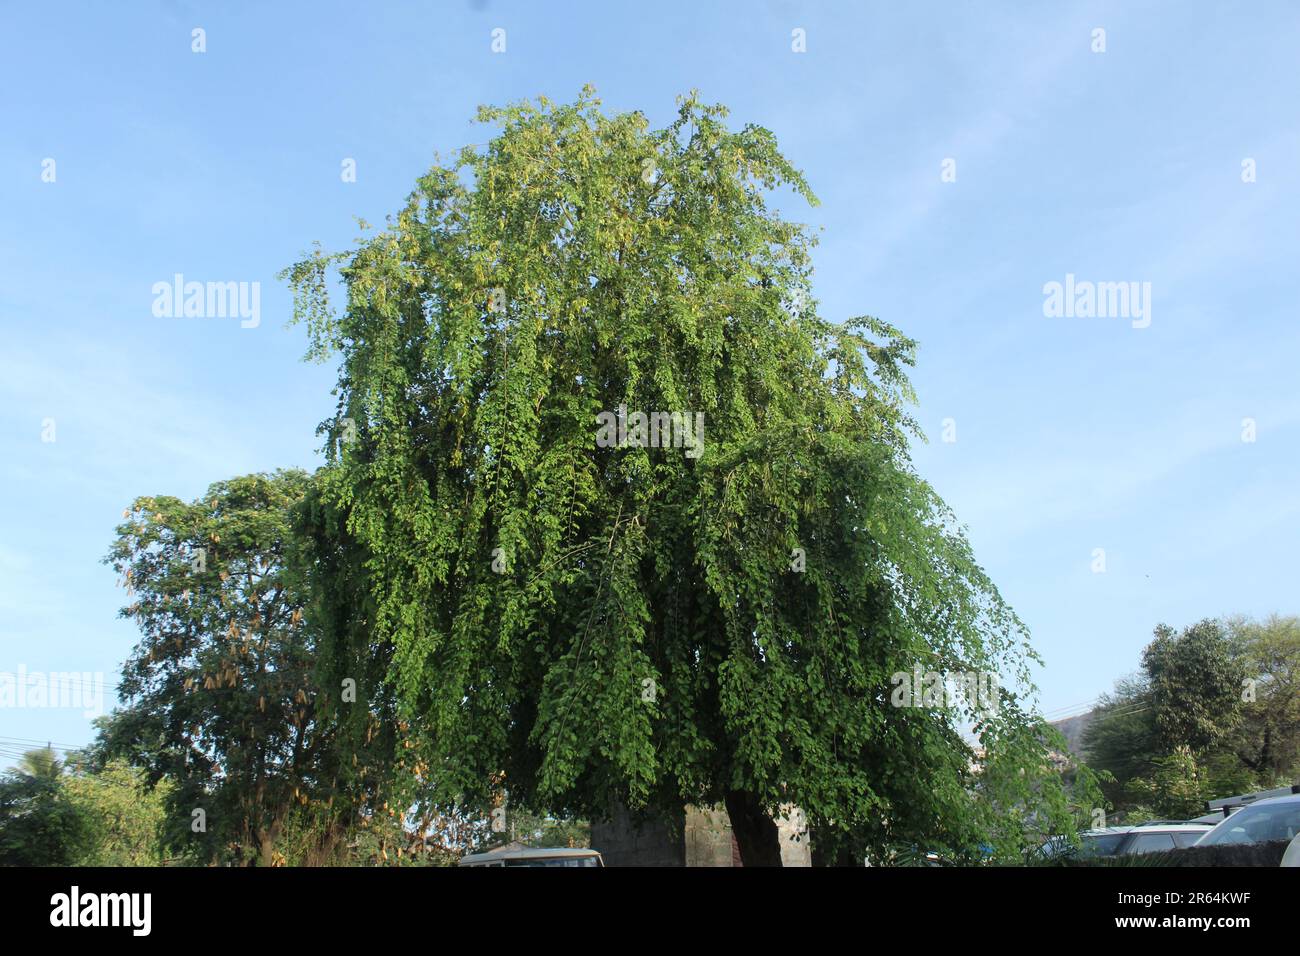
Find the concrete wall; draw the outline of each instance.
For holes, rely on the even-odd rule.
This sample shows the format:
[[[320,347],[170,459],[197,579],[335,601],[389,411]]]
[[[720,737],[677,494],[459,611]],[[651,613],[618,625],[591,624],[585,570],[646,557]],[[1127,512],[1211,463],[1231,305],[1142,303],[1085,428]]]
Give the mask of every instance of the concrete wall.
[[[635,818],[620,806],[610,821],[591,823],[591,846],[601,852],[607,866],[677,866],[728,867],[741,865],[726,810],[721,807],[704,808],[689,806],[681,816],[671,819],[653,819]],[[783,866],[811,867],[811,853],[802,813],[797,807],[787,806],[781,809],[786,816],[777,819]]]
[[[729,820],[725,808],[698,808],[690,805],[686,811],[685,826],[686,865],[705,867],[728,867],[739,864],[738,852],[735,847]]]
[[[602,854],[606,866],[686,866],[686,859],[684,832],[685,815],[676,818],[652,819],[632,817],[624,807],[618,807],[610,820],[602,822],[593,821],[591,825],[591,846]]]
[[[784,816],[776,821],[781,847],[782,864],[786,867],[811,867],[811,851],[805,818],[801,809],[792,805],[786,805],[781,808]]]

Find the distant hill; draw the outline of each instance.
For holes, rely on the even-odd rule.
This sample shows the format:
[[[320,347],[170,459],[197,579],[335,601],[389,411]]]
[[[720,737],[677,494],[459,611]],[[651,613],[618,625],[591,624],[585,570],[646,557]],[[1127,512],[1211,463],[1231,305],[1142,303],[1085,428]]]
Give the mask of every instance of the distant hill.
[[[1087,712],[1057,721],[1050,722],[1051,726],[1058,730],[1066,738],[1071,754],[1077,757],[1082,755],[1082,740],[1085,731],[1094,718],[1096,711],[1092,710]]]

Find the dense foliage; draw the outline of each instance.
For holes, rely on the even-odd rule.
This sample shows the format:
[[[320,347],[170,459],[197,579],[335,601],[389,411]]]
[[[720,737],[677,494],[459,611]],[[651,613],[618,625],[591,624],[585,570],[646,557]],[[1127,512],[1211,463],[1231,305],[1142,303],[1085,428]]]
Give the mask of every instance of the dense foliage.
[[[1068,826],[1069,806],[1030,708],[1030,650],[1023,627],[974,558],[950,511],[909,464],[912,341],[869,316],[833,323],[820,315],[810,289],[812,236],[768,207],[780,188],[815,203],[810,187],[761,127],[727,128],[724,109],[687,98],[668,127],[653,130],[641,113],[605,115],[588,90],[575,105],[523,104],[479,112],[500,133],[429,171],[388,226],[345,254],[316,253],[287,271],[316,356],[341,355],[338,416],[327,423],[329,456],[302,528],[314,549],[322,659],[333,680],[350,674],[367,689],[371,711],[389,711],[411,782],[410,798],[429,806],[490,806],[507,793],[511,806],[601,816],[618,802],[649,808],[725,802],[747,862],[772,862],[774,814],[796,803],[825,845],[859,860],[868,849],[907,844],[1016,852],[1030,819],[1048,830]],[[1000,674],[999,707],[892,707],[890,676],[918,666],[928,672]],[[637,432],[635,412],[677,413],[664,433]],[[331,266],[340,264],[347,302],[337,314],[329,301]],[[598,422],[627,422],[629,442],[601,443]],[[357,755],[368,740],[357,726],[340,741]],[[961,733],[967,727],[980,739],[978,756]]]

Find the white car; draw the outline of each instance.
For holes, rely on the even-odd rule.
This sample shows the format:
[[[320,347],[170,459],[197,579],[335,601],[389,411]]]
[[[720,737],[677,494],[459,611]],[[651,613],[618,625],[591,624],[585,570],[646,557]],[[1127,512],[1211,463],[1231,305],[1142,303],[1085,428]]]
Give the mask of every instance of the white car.
[[[1235,812],[1215,826],[1198,841],[1197,846],[1263,843],[1278,840],[1292,841],[1292,845],[1287,852],[1294,850],[1294,840],[1300,832],[1300,794],[1260,800],[1250,804]]]
[[[1300,867],[1300,835],[1297,835],[1288,846],[1283,856],[1280,866],[1285,867]]]
[[[1207,823],[1168,821],[1154,821],[1135,826],[1117,846],[1115,856],[1127,856],[1163,852],[1196,845],[1213,826]]]

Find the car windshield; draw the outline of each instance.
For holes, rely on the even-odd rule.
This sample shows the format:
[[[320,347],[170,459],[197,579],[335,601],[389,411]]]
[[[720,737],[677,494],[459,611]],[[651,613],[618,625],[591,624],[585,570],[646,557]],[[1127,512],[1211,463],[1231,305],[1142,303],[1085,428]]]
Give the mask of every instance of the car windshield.
[[[1300,801],[1289,801],[1282,803],[1246,807],[1236,812],[1207,835],[1198,845],[1261,843],[1276,840],[1292,840],[1300,830]]]

